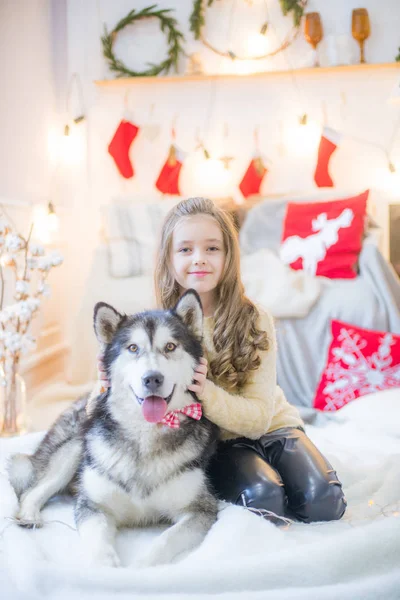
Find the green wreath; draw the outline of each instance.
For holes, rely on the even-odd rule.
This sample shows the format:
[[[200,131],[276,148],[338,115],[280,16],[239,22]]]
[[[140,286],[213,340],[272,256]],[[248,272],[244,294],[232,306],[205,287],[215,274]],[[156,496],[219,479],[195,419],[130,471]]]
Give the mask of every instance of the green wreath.
[[[103,55],[108,60],[110,70],[116,72],[118,77],[153,77],[158,75],[163,72],[168,73],[172,67],[177,71],[177,65],[180,54],[184,52],[181,43],[184,39],[184,37],[177,27],[177,20],[169,15],[171,9],[163,9],[157,10],[157,5],[151,5],[138,12],[133,9],[125,18],[121,19],[109,34],[105,27],[105,32],[101,39],[103,48]],[[162,32],[166,31],[169,48],[167,58],[159,64],[148,63],[151,67],[143,71],[134,71],[127,68],[122,61],[116,58],[113,52],[113,46],[118,33],[127,26],[141,19],[154,18],[158,18],[160,22],[160,28]]]
[[[279,0],[284,17],[291,12],[293,13],[293,24],[295,28],[299,27],[303,15],[306,2],[303,0]],[[190,17],[190,29],[194,34],[196,40],[200,39],[201,34],[201,30],[205,23],[203,4],[204,4],[204,0],[194,0],[192,13]],[[211,6],[215,0],[207,0],[207,6]]]

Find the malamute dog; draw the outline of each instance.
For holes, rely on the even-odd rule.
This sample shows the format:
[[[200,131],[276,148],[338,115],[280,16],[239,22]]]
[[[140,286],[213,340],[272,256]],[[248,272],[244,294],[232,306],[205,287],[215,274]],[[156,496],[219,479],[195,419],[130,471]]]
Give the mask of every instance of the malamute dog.
[[[196,411],[201,407],[195,395],[186,389],[192,382],[194,369],[202,354],[203,315],[200,300],[195,291],[186,292],[172,311],[150,311],[130,316],[122,315],[106,303],[97,303],[94,313],[94,328],[98,341],[105,346],[104,365],[111,385],[107,391],[94,399],[88,416],[86,409],[87,399],[80,399],[60,415],[33,455],[18,454],[11,457],[8,468],[10,481],[19,499],[18,519],[22,526],[41,526],[40,510],[48,499],[65,489],[75,489],[77,496],[75,507],[76,524],[90,562],[112,566],[120,564],[114,545],[115,532],[119,526],[137,526],[165,521],[174,524],[160,535],[147,554],[140,557],[136,564],[147,566],[170,562],[178,555],[199,545],[216,520],[218,501],[209,488],[205,471],[206,465],[216,447],[218,428]],[[195,403],[188,415],[177,411]]]

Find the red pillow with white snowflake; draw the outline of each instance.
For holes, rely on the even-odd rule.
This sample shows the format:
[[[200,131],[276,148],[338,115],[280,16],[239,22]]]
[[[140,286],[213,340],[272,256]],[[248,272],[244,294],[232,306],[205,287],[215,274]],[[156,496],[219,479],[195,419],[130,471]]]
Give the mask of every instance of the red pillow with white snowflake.
[[[366,216],[366,208],[369,192],[368,190],[357,196],[341,200],[313,203],[288,203],[284,222],[280,253],[281,260],[295,270],[305,270],[308,274],[328,277],[333,279],[338,278],[350,279],[357,277],[357,269],[358,257],[361,249]]]
[[[327,363],[323,371],[315,396],[313,406],[318,409],[326,411],[335,411],[358,397],[382,390],[400,387],[400,335],[360,328],[340,321],[332,320],[331,324],[332,340],[329,348]]]

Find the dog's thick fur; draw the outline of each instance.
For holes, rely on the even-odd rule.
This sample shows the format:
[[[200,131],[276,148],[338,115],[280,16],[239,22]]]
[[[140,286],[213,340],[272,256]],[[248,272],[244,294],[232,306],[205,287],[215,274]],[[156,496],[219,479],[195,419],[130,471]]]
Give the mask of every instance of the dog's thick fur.
[[[147,554],[139,557],[137,564],[147,566],[170,562],[181,553],[193,549],[201,542],[217,518],[217,500],[209,489],[205,467],[217,444],[217,428],[203,416],[199,422],[179,413],[180,427],[175,429],[145,420],[142,404],[155,394],[168,402],[168,411],[181,408],[193,402],[193,393],[187,390],[193,379],[193,372],[202,354],[201,344],[203,317],[199,296],[191,290],[181,298],[173,311],[152,311],[125,317],[108,305],[100,303],[95,306],[94,325],[97,338],[105,346],[104,361],[111,386],[108,391],[96,398],[88,417],[86,409],[87,399],[78,400],[60,416],[46,435],[33,455],[18,454],[11,457],[8,469],[10,481],[20,501],[17,517],[21,525],[38,527],[42,524],[40,511],[49,498],[66,489],[76,489],[75,519],[87,556],[92,563],[114,566],[120,564],[114,545],[115,532],[119,526],[137,526],[165,521],[174,524],[161,534]]]

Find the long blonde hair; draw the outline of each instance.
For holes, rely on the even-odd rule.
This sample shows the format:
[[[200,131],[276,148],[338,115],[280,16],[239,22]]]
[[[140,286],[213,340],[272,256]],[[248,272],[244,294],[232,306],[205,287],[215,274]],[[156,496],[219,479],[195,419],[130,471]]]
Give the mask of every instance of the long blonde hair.
[[[171,253],[173,232],[179,220],[183,217],[198,215],[208,215],[214,218],[221,228],[226,254],[225,263],[221,279],[216,288],[216,309],[214,315],[215,321],[213,339],[217,357],[210,364],[211,377],[227,389],[241,388],[249,378],[250,371],[257,369],[260,364],[259,350],[268,350],[269,345],[266,333],[257,328],[259,313],[255,305],[245,296],[244,289],[240,276],[240,256],[237,232],[230,215],[208,199],[196,197],[181,201],[169,211],[163,224],[156,262],[155,275],[155,289],[158,306],[167,309],[173,308],[181,294],[180,288],[172,273],[171,264]]]

